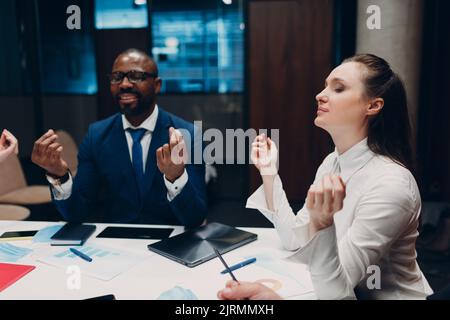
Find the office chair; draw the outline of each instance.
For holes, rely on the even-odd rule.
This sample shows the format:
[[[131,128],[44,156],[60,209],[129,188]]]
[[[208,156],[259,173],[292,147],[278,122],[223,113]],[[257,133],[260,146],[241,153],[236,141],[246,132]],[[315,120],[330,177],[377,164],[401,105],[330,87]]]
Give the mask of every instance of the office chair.
[[[78,161],[77,157],[78,153],[78,148],[74,140],[70,134],[63,130],[58,130],[55,132],[58,137],[57,141],[63,146],[62,157],[67,163],[71,172],[72,176],[75,177],[77,171]]]
[[[21,206],[13,205],[4,205],[0,204],[0,220],[26,220],[30,215],[30,210],[27,208]]]
[[[49,203],[51,202],[50,188],[45,185],[38,185],[28,186],[24,174],[20,161],[16,155],[12,155],[4,161],[0,167],[0,204],[31,205]]]

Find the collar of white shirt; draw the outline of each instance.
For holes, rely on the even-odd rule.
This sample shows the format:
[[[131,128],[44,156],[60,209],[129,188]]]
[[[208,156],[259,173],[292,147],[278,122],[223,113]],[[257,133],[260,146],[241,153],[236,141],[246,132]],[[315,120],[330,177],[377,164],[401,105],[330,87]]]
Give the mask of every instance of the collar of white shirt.
[[[347,183],[354,173],[366,165],[375,155],[370,149],[367,143],[367,137],[361,141],[342,154],[340,156],[335,148],[335,159],[338,163],[340,168],[340,175],[344,182]]]
[[[141,123],[138,127],[134,127],[126,118],[122,113],[122,118],[123,128],[125,131],[129,128],[135,129],[139,128],[143,128],[147,130],[151,133],[154,131],[156,124],[158,116],[159,111],[157,105],[155,105],[155,107],[153,111],[150,116]]]

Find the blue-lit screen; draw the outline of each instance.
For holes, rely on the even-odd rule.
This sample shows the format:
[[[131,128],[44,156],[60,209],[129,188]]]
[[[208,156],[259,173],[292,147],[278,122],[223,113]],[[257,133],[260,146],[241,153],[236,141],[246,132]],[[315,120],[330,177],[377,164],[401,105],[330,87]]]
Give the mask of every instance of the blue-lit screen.
[[[95,23],[96,29],[119,29],[140,28],[144,28],[148,27],[148,17],[146,1],[132,0],[95,0]]]
[[[163,80],[163,92],[177,93],[196,92],[215,92],[219,93],[242,92],[243,86],[244,37],[243,32],[244,27],[242,10],[238,6],[230,7],[219,5],[215,9],[208,4],[208,8],[195,10],[178,10],[175,4],[171,7],[158,11],[158,3],[165,0],[153,1],[152,22],[152,38],[153,42],[152,53],[159,67],[160,75]]]

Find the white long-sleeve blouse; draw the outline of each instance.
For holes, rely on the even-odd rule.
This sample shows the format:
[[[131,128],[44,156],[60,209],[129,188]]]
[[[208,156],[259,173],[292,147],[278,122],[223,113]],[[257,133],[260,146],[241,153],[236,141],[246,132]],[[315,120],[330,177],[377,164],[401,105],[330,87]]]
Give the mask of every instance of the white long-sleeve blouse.
[[[273,223],[286,249],[297,251],[289,259],[309,265],[310,272],[316,295],[320,299],[342,299],[355,298],[355,290],[367,297],[378,299],[423,299],[433,292],[417,264],[415,245],[417,236],[421,203],[420,194],[415,180],[410,171],[386,157],[374,154],[367,145],[366,138],[341,155],[336,151],[327,156],[316,172],[315,182],[320,181],[325,174],[339,173],[346,185],[346,196],[344,200],[343,209],[335,214],[333,225],[318,232],[310,240],[309,233],[309,212],[305,205],[295,216],[290,206],[278,175],[275,179],[273,188],[274,212],[267,208],[263,185],[247,200],[247,207],[259,210]]]

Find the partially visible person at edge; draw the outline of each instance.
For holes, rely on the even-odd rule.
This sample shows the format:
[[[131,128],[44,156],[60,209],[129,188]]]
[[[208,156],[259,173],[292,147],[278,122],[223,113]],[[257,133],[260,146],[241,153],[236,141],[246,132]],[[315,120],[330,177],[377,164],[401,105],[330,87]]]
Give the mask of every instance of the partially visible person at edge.
[[[6,160],[10,155],[14,153],[17,155],[18,153],[18,142],[14,135],[8,131],[9,130],[4,129],[0,137],[0,163]]]

